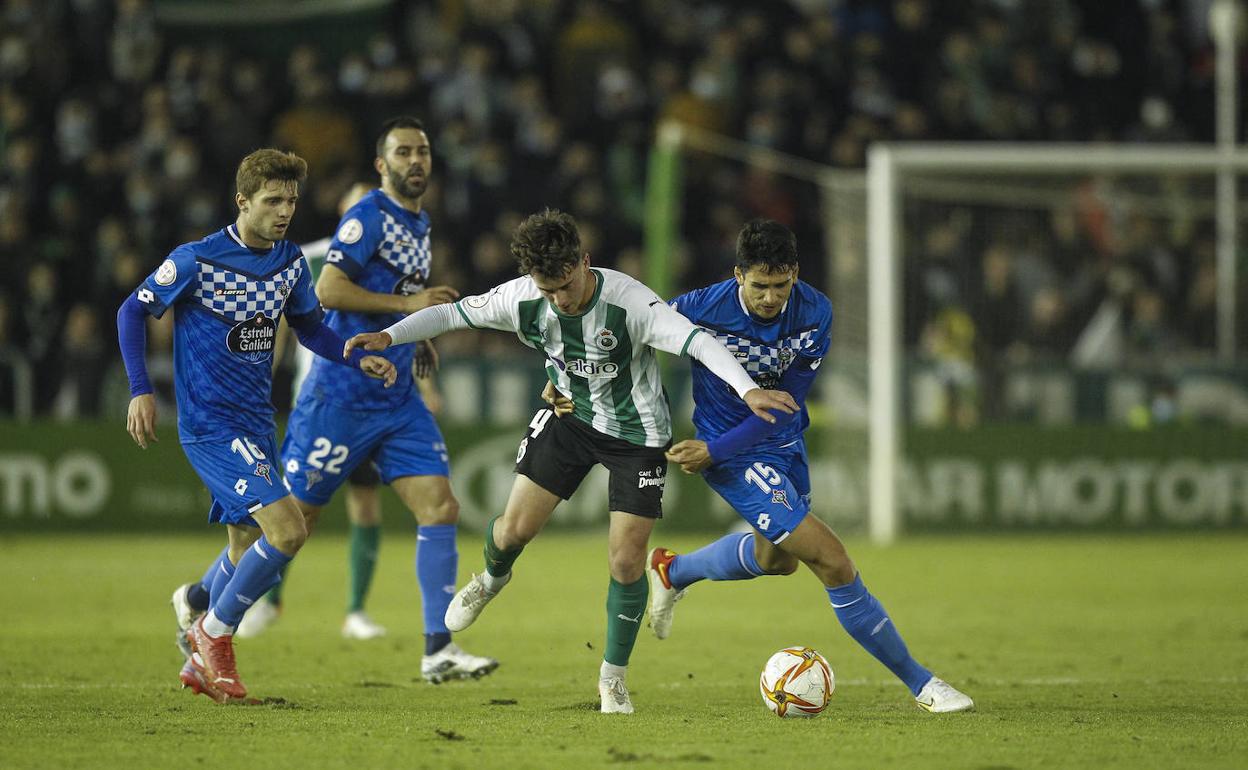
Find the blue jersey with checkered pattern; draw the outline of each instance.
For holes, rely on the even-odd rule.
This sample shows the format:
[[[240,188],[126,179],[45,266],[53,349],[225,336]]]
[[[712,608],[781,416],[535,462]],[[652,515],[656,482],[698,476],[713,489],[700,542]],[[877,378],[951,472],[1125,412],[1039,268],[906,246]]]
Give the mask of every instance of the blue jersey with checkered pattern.
[[[281,240],[268,250],[253,249],[241,242],[234,224],[203,239],[177,247],[134,293],[147,312],[159,319],[168,308],[174,308],[174,364],[179,433],[184,444],[236,435],[265,436],[275,432],[271,394],[272,358],[279,315],[320,318],[321,312],[304,258],[297,245]]]
[[[670,305],[695,324],[708,331],[732,353],[760,387],[775,388],[784,374],[798,357],[810,359],[814,368],[829,350],[832,309],[827,297],[803,281],[796,281],[789,299],[777,318],[767,321],[756,318],[747,311],[735,280],[731,279],[680,295]],[[695,409],[693,417],[699,438],[709,441],[737,426],[752,413],[734,391],[695,359],[692,366]],[[803,402],[800,416],[767,437],[760,449],[783,446],[800,439],[810,420]]]
[[[325,264],[339,268],[362,288],[379,293],[412,294],[423,289],[429,275],[431,259],[429,218],[426,212],[415,213],[402,207],[379,188],[366,195],[344,215],[326,253]],[[419,395],[412,376],[411,368],[415,345],[398,345],[379,353],[393,362],[399,377],[392,388],[386,389],[379,380],[369,378],[360,371],[346,371],[330,362],[316,359],[300,391],[300,398],[315,398],[355,409],[390,410]],[[404,314],[374,314],[329,310],[325,323],[346,340],[357,333],[379,331],[403,318]]]

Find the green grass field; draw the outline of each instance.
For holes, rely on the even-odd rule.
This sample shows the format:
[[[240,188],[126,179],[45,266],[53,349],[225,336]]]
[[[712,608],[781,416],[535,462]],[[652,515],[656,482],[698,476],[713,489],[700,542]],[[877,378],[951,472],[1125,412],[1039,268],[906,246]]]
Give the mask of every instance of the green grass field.
[[[419,682],[420,620],[411,562],[412,537],[393,534],[386,540],[370,611],[391,630],[382,642],[345,642],[338,634],[344,590],[345,541],[318,534],[297,560],[287,591],[287,613],[269,635],[239,644],[240,671],[263,706],[219,706],[179,689],[168,597],[173,587],[194,575],[219,546],[213,537],[6,537],[0,541],[0,618],[0,767],[583,767],[616,765],[682,767],[1245,767],[1248,757],[1248,539],[1231,536],[910,539],[889,550],[850,543],[867,583],[884,602],[918,659],[977,699],[978,712],[938,717],[917,709],[907,691],[843,632],[810,573],[743,583],[700,584],[678,608],[672,638],[659,643],[644,629],[634,654],[629,681],[637,713],[631,716],[598,715],[595,685],[603,633],[606,537],[546,535],[518,561],[517,578],[461,640],[466,648],[502,659],[502,667],[487,680],[432,686]],[[828,712],[814,720],[777,720],[762,704],[755,682],[768,655],[790,643],[816,646],[831,662],[839,685]],[[479,566],[480,539],[462,539],[461,577]],[[685,550],[699,541],[681,538],[661,543]]]

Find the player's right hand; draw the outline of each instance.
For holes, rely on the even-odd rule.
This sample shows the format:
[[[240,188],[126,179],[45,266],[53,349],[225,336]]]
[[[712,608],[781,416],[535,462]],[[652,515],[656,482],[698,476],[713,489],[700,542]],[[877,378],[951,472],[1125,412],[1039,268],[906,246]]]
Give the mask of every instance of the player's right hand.
[[[129,404],[127,416],[127,431],[140,447],[146,449],[149,441],[154,442],[158,441],[155,430],[157,414],[157,409],[154,395],[149,393],[133,397]]]
[[[410,307],[408,312],[412,313],[431,306],[452,302],[460,297],[459,292],[452,287],[443,285],[441,286],[429,287],[408,296]]]
[[[553,407],[557,418],[565,415],[570,414],[574,411],[574,402],[570,398],[558,391],[554,384],[548,381],[545,386],[542,392],[542,399]]]
[[[787,414],[795,413],[800,410],[795,400],[788,392],[777,390],[767,390],[760,388],[755,388],[746,392],[743,399],[753,412],[757,416],[769,423],[775,423],[776,419],[770,410],[778,410]]]
[[[369,377],[382,380],[386,389],[393,386],[397,378],[397,369],[390,360],[380,356],[366,356],[360,359],[359,368]]]
[[[358,347],[368,351],[379,351],[387,349],[393,341],[390,335],[386,332],[373,332],[356,334],[345,342],[343,354],[344,359],[348,359],[352,351]]]

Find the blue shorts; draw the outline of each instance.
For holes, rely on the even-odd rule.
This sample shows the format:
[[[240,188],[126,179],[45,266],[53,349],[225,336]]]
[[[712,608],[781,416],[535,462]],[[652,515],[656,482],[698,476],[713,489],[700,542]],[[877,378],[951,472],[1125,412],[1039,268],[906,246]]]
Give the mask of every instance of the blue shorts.
[[[703,474],[710,486],[741,515],[744,520],[773,544],[779,544],[792,533],[809,511],[811,485],[803,441],[788,448],[758,452],[748,451],[723,463],[714,465]]]
[[[299,400],[291,416],[281,454],[287,486],[297,499],[316,505],[327,504],[336,490],[362,463],[372,460],[385,484],[403,476],[449,476],[449,460],[444,440],[432,415],[420,399],[414,397],[397,410],[351,410],[310,397]]]
[[[287,497],[289,493],[278,474],[275,463],[277,457],[275,437],[271,434],[265,436],[244,434],[182,444],[182,448],[188,460],[210,492],[213,502],[209,515],[210,522],[259,527],[251,515],[265,506]]]

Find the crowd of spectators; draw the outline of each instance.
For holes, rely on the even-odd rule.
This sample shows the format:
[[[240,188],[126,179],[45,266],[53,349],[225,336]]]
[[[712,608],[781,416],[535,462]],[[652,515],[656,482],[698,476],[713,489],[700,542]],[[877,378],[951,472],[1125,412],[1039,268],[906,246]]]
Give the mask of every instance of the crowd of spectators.
[[[232,219],[233,170],[243,154],[265,144],[293,150],[309,160],[310,176],[290,237],[307,242],[333,231],[337,197],[353,181],[373,179],[371,142],[382,119],[397,113],[417,114],[429,124],[436,165],[427,203],[434,221],[435,281],[475,292],[514,275],[506,245],[513,226],[536,206],[560,207],[576,215],[596,263],[640,272],[646,159],[658,120],[672,118],[817,162],[860,169],[870,142],[887,139],[1115,141],[1212,140],[1212,49],[1206,24],[1209,0],[966,0],[793,0],[758,4],[725,0],[453,0],[394,4],[386,23],[338,57],[305,43],[277,53],[207,42],[161,20],[160,3],[147,0],[2,0],[0,15],[0,415],[13,409],[13,378],[2,376],[9,361],[29,362],[37,414],[92,415],[119,398],[105,391],[118,362],[112,319],[119,303],[175,244],[202,237]],[[1118,291],[1148,344],[1210,346],[1211,325],[1183,303],[1208,300],[1210,241],[1204,230],[1177,244],[1137,221],[1118,224],[1120,237],[1097,243],[1094,224],[1067,211],[1052,211],[1040,225],[1062,247],[1050,255],[1000,233],[973,239],[956,209],[921,225],[910,343],[939,347],[943,326],[960,311],[994,350],[1033,346],[1068,353],[1102,292]],[[768,216],[793,226],[808,253],[821,252],[819,205],[807,191],[764,172],[693,158],[688,164],[678,285],[726,274],[735,231],[750,216]],[[941,294],[939,273],[957,271],[956,292]],[[804,264],[804,277],[822,280],[822,255]],[[1092,273],[1063,262],[1096,264]]]

